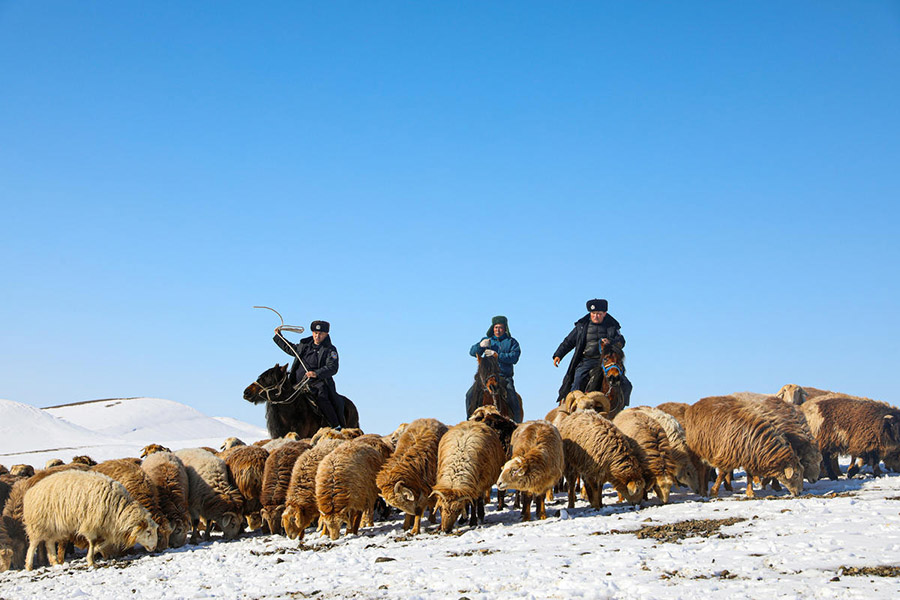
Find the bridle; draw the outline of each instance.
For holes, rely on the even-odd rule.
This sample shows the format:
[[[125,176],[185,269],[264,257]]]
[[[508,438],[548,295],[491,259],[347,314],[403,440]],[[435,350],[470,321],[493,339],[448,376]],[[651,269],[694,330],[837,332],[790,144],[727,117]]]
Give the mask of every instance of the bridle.
[[[257,380],[257,384],[261,389],[256,395],[265,396],[267,402],[274,404],[289,404],[295,401],[301,392],[308,391],[308,378],[303,380],[301,383],[288,398],[279,400],[272,397],[272,392],[275,392],[275,398],[279,396],[283,393],[284,387],[290,377],[286,369],[284,375],[276,384],[269,386],[264,386]]]

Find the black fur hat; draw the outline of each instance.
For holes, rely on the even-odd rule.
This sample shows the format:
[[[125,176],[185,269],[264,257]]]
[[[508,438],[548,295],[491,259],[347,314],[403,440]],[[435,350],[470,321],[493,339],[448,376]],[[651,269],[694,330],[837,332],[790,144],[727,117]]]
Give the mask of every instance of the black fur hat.
[[[606,299],[593,299],[586,302],[587,310],[590,312],[601,311],[606,312],[608,309],[608,303]]]
[[[316,320],[311,323],[310,328],[311,332],[323,332],[328,333],[330,330],[330,326],[329,322],[320,320]]]

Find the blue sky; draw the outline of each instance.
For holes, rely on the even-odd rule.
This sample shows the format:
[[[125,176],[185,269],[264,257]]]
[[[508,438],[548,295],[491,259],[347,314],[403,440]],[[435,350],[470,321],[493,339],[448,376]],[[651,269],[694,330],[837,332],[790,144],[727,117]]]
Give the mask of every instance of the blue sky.
[[[287,358],[270,340],[276,317],[252,305],[274,306],[294,325],[329,319],[341,359],[337,388],[358,403],[363,429],[386,433],[400,422],[428,415],[452,424],[464,418],[463,397],[476,368],[468,352],[496,314],[505,314],[524,351],[515,376],[528,418],[540,418],[552,407],[564,369],[553,369],[551,356],[591,297],[605,297],[623,328],[634,405],[678,401],[743,390],[773,392],[788,381],[899,402],[897,316],[900,208],[900,6],[895,2],[698,3],[354,2],[217,3],[0,2],[0,266],[5,284],[0,299],[0,397],[41,406],[106,397],[154,396],[262,424],[262,409],[243,402],[241,392],[263,369]]]

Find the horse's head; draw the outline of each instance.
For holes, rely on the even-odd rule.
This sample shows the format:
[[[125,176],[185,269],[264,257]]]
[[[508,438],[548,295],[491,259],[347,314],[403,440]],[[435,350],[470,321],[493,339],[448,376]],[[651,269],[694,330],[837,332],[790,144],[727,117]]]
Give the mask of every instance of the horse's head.
[[[487,357],[483,356],[477,357],[478,361],[478,369],[476,375],[476,379],[481,385],[485,389],[493,396],[500,394],[503,387],[500,381],[501,376],[499,366],[499,360],[496,354]]]
[[[601,363],[604,375],[609,381],[610,385],[618,384],[625,373],[624,360],[624,353],[618,345],[612,342],[601,343]]]
[[[287,380],[287,364],[283,365],[276,364],[274,367],[268,369],[261,374],[254,383],[251,383],[244,391],[243,395],[244,399],[255,404],[259,404],[267,400],[268,392],[279,390]]]

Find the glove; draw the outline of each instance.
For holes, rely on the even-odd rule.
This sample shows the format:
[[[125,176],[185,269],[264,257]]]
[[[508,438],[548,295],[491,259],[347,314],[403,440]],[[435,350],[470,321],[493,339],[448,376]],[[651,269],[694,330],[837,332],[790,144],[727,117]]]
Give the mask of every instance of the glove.
[[[485,357],[489,357],[497,355],[497,354],[495,351],[488,349],[483,352]]]
[[[489,348],[491,344],[490,339],[488,338],[484,338],[479,344],[480,347],[485,348]]]

